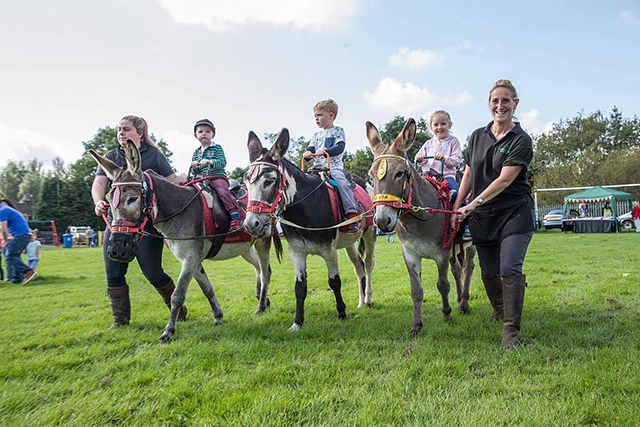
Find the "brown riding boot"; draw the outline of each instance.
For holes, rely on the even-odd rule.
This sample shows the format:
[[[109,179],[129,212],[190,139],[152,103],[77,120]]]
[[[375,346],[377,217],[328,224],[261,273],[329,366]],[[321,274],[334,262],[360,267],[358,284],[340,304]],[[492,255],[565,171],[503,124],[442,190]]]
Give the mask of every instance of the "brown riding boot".
[[[130,309],[129,286],[124,286],[116,287],[108,287],[107,289],[111,304],[111,308],[114,322],[108,329],[109,331],[125,325],[129,325],[131,309]]]
[[[505,349],[517,346],[519,342],[518,336],[520,329],[526,283],[526,276],[523,274],[509,276],[503,277],[504,318],[504,325],[502,341],[502,348]]]
[[[164,286],[160,288],[155,288],[162,297],[169,310],[171,309],[171,296],[175,289],[174,281],[172,279]],[[177,321],[186,321],[187,311],[187,307],[183,305],[180,310],[178,316]]]
[[[503,320],[504,316],[503,295],[503,284],[502,277],[496,276],[495,278],[489,279],[482,277],[486,292],[490,302],[493,308],[493,313],[490,318],[490,321],[499,321]]]

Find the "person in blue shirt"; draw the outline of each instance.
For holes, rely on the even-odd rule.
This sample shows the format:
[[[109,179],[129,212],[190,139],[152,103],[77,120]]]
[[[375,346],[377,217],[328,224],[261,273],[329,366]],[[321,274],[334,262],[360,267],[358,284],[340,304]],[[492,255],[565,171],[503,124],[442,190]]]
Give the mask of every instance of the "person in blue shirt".
[[[26,284],[35,277],[37,273],[23,262],[21,258],[22,253],[31,240],[31,230],[21,213],[13,207],[13,203],[7,199],[0,199],[0,227],[3,239],[2,248],[5,252],[7,266],[7,270],[12,272],[12,282],[18,284]]]

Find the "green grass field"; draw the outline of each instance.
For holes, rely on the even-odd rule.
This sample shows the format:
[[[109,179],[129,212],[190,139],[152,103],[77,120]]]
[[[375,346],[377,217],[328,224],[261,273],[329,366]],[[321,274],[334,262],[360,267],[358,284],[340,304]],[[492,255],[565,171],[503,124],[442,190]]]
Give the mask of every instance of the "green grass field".
[[[634,233],[608,234],[564,234],[556,230],[536,233],[524,264],[528,280],[521,338],[528,344],[517,350],[500,350],[501,325],[487,321],[492,312],[476,269],[471,290],[471,313],[463,316],[454,308],[451,323],[442,321],[440,297],[435,286],[435,264],[425,259],[424,329],[418,337],[409,337],[412,315],[408,276],[402,260],[400,242],[386,243],[384,236],[378,239],[374,277],[374,308],[356,309],[358,296],[352,268],[341,253],[341,267],[348,319],[338,321],[332,292],[328,289],[324,264],[318,257],[310,258],[306,322],[299,333],[286,331],[293,321],[295,303],[291,262],[286,256],[282,265],[275,264],[270,294],[271,307],[264,315],[255,315],[253,268],[240,259],[204,263],[225,313],[224,325],[214,326],[210,307],[194,281],[188,295],[189,321],[179,324],[172,343],[157,343],[169,315],[159,296],[143,278],[136,263],[130,266],[132,325],[107,332],[111,319],[100,248],[44,249],[38,277],[26,286],[0,283],[0,385],[0,425],[7,426],[347,426],[415,426],[438,425],[487,426],[530,426],[637,425],[640,405],[640,297],[638,284],[640,235]],[[179,265],[167,250],[165,261],[167,272],[177,279]],[[449,299],[455,307],[455,289]]]

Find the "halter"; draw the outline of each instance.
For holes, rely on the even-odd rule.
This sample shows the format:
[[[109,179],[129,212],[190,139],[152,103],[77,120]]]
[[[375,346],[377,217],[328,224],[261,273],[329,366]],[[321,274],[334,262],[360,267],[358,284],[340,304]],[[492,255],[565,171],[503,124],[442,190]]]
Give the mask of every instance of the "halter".
[[[375,208],[380,205],[387,206],[402,210],[401,216],[416,208],[411,203],[414,185],[408,168],[405,168],[404,179],[402,187],[402,196],[397,196],[392,194],[384,193],[376,194],[373,198],[373,207]],[[408,161],[405,157],[389,154],[384,154],[374,158],[374,162],[380,160],[376,173],[378,179],[383,179],[387,172],[387,159],[399,161],[409,165]],[[407,193],[406,197],[403,196]]]
[[[375,157],[373,161],[380,160],[376,174],[379,179],[383,179],[387,172],[387,159],[400,161],[406,164],[405,175],[402,192],[403,197],[408,187],[408,193],[406,198],[384,193],[374,196],[373,201],[374,208],[379,205],[390,206],[402,210],[400,216],[404,215],[410,212],[415,212],[424,211],[432,214],[437,213],[445,213],[445,231],[443,235],[443,246],[445,249],[449,247],[453,241],[458,230],[458,226],[457,222],[452,231],[448,226],[450,215],[460,213],[456,211],[449,210],[448,199],[448,187],[445,180],[442,185],[434,178],[427,175],[421,176],[437,189],[437,197],[443,201],[446,209],[442,209],[418,206],[414,206],[412,202],[412,198],[414,186],[414,182],[410,172],[408,160],[404,157],[396,155],[386,154]]]
[[[117,232],[131,234],[137,234],[139,240],[142,236],[142,232],[150,219],[152,223],[154,222],[153,209],[156,203],[155,193],[153,190],[153,182],[147,172],[143,172],[142,182],[133,181],[114,183],[112,184],[113,192],[111,203],[113,210],[119,205],[120,199],[120,187],[141,187],[143,202],[141,209],[140,216],[136,222],[133,222],[120,219],[114,219],[110,225],[106,219],[105,221],[111,232]]]
[[[256,199],[248,199],[247,212],[260,213],[269,213],[276,217],[285,209],[286,203],[285,191],[288,183],[287,182],[282,163],[275,165],[271,163],[263,161],[256,161],[250,165],[250,177],[249,182],[252,183],[257,179],[260,171],[260,166],[265,166],[276,170],[278,174],[274,199],[271,204],[265,203]]]

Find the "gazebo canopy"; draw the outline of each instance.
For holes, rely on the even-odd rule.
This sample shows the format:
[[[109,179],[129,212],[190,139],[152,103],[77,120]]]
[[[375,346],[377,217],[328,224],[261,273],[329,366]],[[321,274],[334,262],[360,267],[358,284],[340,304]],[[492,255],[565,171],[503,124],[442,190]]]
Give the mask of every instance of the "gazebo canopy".
[[[567,202],[576,202],[580,203],[585,202],[589,203],[609,201],[613,201],[612,206],[613,213],[617,218],[617,201],[627,201],[629,210],[631,211],[633,196],[629,193],[609,188],[604,188],[600,186],[595,186],[592,188],[588,189],[569,195],[564,198],[566,207]]]

